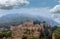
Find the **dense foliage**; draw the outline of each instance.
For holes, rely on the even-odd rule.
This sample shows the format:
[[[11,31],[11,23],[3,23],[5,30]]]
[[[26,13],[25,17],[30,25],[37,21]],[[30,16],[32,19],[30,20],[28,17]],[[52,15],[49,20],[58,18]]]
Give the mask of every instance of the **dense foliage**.
[[[0,38],[7,37],[5,38],[12,37],[12,32],[10,31],[2,31],[4,32],[0,32]]]
[[[32,39],[37,39],[39,38],[33,37],[29,38]]]
[[[58,27],[58,29],[57,27],[55,31],[54,29],[54,33],[53,31],[55,38],[56,39],[60,39],[60,27]]]

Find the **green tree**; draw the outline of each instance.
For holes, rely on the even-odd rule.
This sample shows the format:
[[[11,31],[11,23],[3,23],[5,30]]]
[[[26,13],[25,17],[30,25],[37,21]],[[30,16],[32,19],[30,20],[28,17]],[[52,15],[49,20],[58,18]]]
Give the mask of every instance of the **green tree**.
[[[0,38],[3,38],[3,34],[4,33],[0,32]]]
[[[32,39],[37,39],[39,38],[33,37],[29,38]]]
[[[3,37],[9,38],[7,37],[12,37],[12,32],[10,31],[3,31],[5,32],[0,32],[0,38],[5,38]]]
[[[3,36],[7,38],[10,37],[12,37],[12,32],[10,31],[6,32],[3,32]]]
[[[58,27],[55,31],[54,29],[54,33],[53,31],[55,38],[56,39],[60,39],[60,27]]]

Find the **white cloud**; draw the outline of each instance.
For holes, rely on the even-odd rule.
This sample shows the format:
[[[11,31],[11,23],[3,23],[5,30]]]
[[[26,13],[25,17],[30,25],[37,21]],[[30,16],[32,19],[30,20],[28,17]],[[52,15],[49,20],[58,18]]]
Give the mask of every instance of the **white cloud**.
[[[60,18],[55,18],[54,21],[58,22],[59,24],[60,22]]]
[[[52,14],[51,17],[54,21],[60,23],[60,14]]]
[[[5,10],[7,11],[3,10],[0,10],[0,17],[7,14],[14,13],[27,14],[38,16],[46,17],[47,18],[52,19],[57,22],[60,23],[60,18],[59,20],[60,16],[59,18],[60,15],[58,14],[53,14],[48,11],[51,9],[44,7],[46,8],[23,8],[10,10]]]
[[[11,9],[17,6],[23,6],[30,3],[26,0],[0,0],[0,9]]]
[[[53,20],[59,23],[60,23],[60,0],[57,0],[59,4],[55,6],[51,9],[50,8],[50,12],[52,13],[52,16],[51,16]]]
[[[54,8],[50,9],[51,14],[52,12],[51,18],[56,22],[60,23],[60,5],[56,5]]]
[[[19,12],[24,14],[25,13],[26,13],[39,16],[48,17],[50,16],[49,8],[45,7],[46,8],[23,8],[22,10],[22,7],[19,11]],[[47,15],[46,16],[46,14],[47,14]]]
[[[60,0],[57,0],[58,4],[59,5],[54,6],[51,10],[50,8],[50,12],[52,13],[52,16],[51,16],[53,20],[59,23],[60,23]]]
[[[60,13],[60,5],[56,5],[55,7],[50,10],[50,12],[55,13]]]
[[[26,14],[24,13],[28,14],[40,16],[47,17],[51,16],[50,15],[49,10],[50,9],[46,7],[44,8],[22,8],[18,9],[6,10],[0,10],[0,14],[4,14],[15,13],[19,13]],[[46,14],[47,14],[47,15],[46,16]]]

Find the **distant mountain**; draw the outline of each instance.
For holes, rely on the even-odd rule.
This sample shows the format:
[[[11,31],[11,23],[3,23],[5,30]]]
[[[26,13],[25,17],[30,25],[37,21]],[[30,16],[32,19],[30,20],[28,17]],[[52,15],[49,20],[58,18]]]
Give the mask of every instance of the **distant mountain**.
[[[38,20],[36,21],[42,21],[40,22],[45,21],[46,21],[46,22],[51,24],[52,25],[58,25],[60,24],[51,19],[46,18],[39,16],[28,14],[19,14],[15,13],[13,14],[9,14],[5,15],[0,18],[0,25],[3,25],[1,26],[0,27],[3,27],[11,26],[11,24],[13,24],[17,22],[20,23],[32,20],[34,21]],[[5,25],[6,25],[7,26],[5,26]]]
[[[14,13],[16,14],[9,14],[5,15],[0,18],[0,22],[3,23],[10,22],[15,20],[22,21],[33,20],[33,21],[36,20],[43,20],[42,17],[38,18],[40,17],[28,14],[18,14]]]

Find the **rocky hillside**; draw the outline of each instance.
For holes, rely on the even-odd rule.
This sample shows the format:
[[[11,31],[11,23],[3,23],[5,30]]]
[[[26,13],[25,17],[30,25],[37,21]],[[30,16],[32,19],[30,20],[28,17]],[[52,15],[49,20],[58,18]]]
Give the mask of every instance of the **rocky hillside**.
[[[53,37],[51,35],[52,32],[51,32],[51,25],[47,23],[40,23],[40,24],[38,23],[37,24],[34,24],[34,22],[33,21],[26,22],[17,26],[10,26],[10,29],[9,29],[11,32],[6,32],[5,30],[3,33],[0,32],[0,39],[1,37],[5,39],[51,39]],[[11,33],[12,32],[12,33]],[[4,33],[4,34],[3,33]],[[3,36],[2,35],[3,35]],[[5,38],[4,38],[5,37]]]

